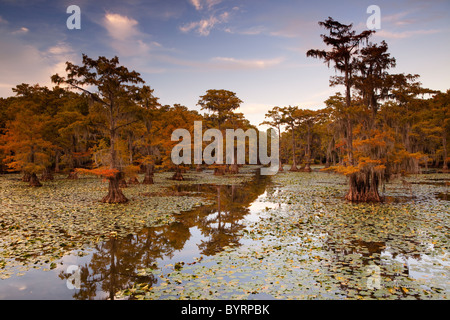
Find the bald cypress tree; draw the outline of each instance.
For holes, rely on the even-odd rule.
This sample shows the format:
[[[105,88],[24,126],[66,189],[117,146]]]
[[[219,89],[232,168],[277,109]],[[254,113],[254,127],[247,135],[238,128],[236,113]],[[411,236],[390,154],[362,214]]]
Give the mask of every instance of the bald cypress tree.
[[[351,117],[352,113],[351,106],[351,89],[354,83],[353,78],[356,71],[353,59],[357,56],[360,46],[367,42],[369,38],[374,31],[367,30],[357,34],[352,24],[343,24],[330,17],[324,21],[320,21],[319,25],[325,28],[329,34],[322,34],[321,36],[325,44],[330,47],[330,51],[315,49],[307,50],[306,56],[316,58],[323,60],[329,67],[332,62],[335,70],[344,76],[338,77],[334,77],[331,81],[332,85],[342,84],[345,88],[346,126],[347,151],[348,155],[348,162],[353,165],[352,130],[352,124]]]
[[[58,84],[62,83],[67,84],[72,88],[86,93],[91,97],[95,111],[103,121],[103,128],[109,141],[109,170],[102,170],[97,171],[109,179],[109,190],[108,195],[103,198],[101,202],[110,203],[123,203],[128,201],[120,189],[119,182],[124,176],[118,161],[117,144],[119,137],[119,131],[123,128],[139,120],[132,115],[137,113],[138,103],[143,95],[142,93],[143,87],[138,85],[145,83],[138,72],[134,71],[129,71],[126,67],[119,65],[119,60],[117,56],[111,59],[101,56],[97,59],[93,59],[83,54],[81,66],[75,65],[70,62],[66,62],[67,77],[61,77],[57,74],[52,77],[52,81]],[[85,88],[93,87],[95,91],[91,91]]]

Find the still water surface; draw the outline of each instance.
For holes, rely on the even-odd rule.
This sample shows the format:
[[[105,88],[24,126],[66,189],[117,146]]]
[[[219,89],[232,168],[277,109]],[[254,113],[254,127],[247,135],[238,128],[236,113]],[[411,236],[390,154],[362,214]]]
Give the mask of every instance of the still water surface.
[[[247,225],[265,218],[268,211],[283,212],[289,216],[291,208],[289,202],[282,204],[272,200],[287,191],[273,182],[270,177],[255,174],[249,182],[241,185],[224,185],[220,186],[204,184],[173,186],[173,192],[196,194],[214,200],[214,204],[201,207],[189,212],[184,212],[176,216],[175,222],[164,226],[147,228],[125,238],[112,238],[93,247],[88,255],[81,257],[75,253],[64,256],[53,270],[45,271],[34,269],[25,272],[23,276],[16,276],[0,281],[0,299],[113,299],[118,291],[131,287],[136,283],[147,283],[151,286],[158,284],[159,278],[154,274],[139,276],[139,270],[158,266],[163,273],[172,270],[177,263],[194,264],[206,257],[212,257],[227,247],[238,248],[244,246],[250,246],[258,240],[242,236],[242,232]],[[338,275],[344,271],[352,273],[351,261],[347,257],[358,255],[366,261],[380,263],[388,258],[397,261],[403,267],[392,275],[381,275],[392,283],[399,282],[398,287],[407,290],[407,284],[399,283],[408,278],[414,279],[430,277],[438,273],[448,284],[442,283],[443,290],[448,292],[449,266],[447,253],[435,257],[417,252],[412,249],[399,255],[390,245],[390,240],[378,241],[368,241],[345,239],[341,242],[335,234],[332,238],[340,242],[326,241],[320,250],[333,262],[326,268],[339,279]],[[80,289],[68,289],[67,280],[71,275],[66,270],[72,265],[77,266],[81,269]],[[417,203],[431,201],[448,201],[448,191],[439,184],[440,192],[435,194],[426,193],[422,200],[418,195],[414,199]],[[407,194],[402,196],[396,195],[386,197],[386,202],[394,204],[412,201]],[[443,181],[425,181],[422,185],[431,187]],[[418,241],[419,235],[413,234],[409,240],[412,244]],[[269,299],[273,296],[263,295],[254,298]],[[342,285],[339,290],[348,291],[347,285]],[[323,185],[335,183],[324,179]],[[330,292],[330,298],[336,298],[335,292]],[[444,221],[449,218],[444,212]],[[442,227],[448,229],[445,223]]]
[[[156,278],[141,277],[137,275],[139,269],[150,268],[155,265],[175,264],[180,261],[191,263],[204,256],[210,256],[221,251],[224,246],[241,246],[242,242],[239,235],[246,223],[258,220],[263,208],[267,207],[274,208],[275,204],[261,201],[270,182],[270,177],[255,175],[251,181],[242,185],[187,185],[173,187],[176,192],[194,192],[216,201],[215,204],[201,207],[195,210],[177,215],[176,221],[168,225],[143,229],[140,233],[120,239],[111,239],[95,246],[88,255],[81,257],[75,253],[64,256],[53,270],[45,271],[34,269],[28,270],[24,275],[11,277],[0,282],[0,299],[113,299],[116,292],[131,286],[137,281],[156,283]],[[66,272],[70,265],[78,266],[81,270],[80,290],[67,288],[67,278],[72,275]]]

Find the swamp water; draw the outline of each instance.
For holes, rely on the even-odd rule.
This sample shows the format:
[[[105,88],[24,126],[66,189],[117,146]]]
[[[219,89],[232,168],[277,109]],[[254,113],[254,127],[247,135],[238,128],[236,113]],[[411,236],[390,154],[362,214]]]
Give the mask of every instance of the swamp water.
[[[448,299],[450,288],[449,222],[450,202],[446,183],[435,183],[450,180],[450,174],[417,175],[407,178],[415,183],[406,191],[400,182],[392,182],[385,187],[385,204],[351,204],[342,200],[346,190],[345,177],[325,173],[281,173],[273,177],[258,176],[251,169],[234,178],[221,177],[216,179],[209,173],[187,173],[188,182],[168,182],[166,176],[156,176],[153,186],[131,186],[123,191],[128,196],[131,192],[134,203],[125,207],[137,217],[124,224],[123,209],[92,205],[90,199],[98,199],[105,189],[89,179],[80,182],[80,186],[88,182],[97,187],[84,201],[91,211],[76,213],[81,215],[108,209],[109,225],[99,218],[91,221],[91,229],[100,228],[103,232],[89,232],[86,225],[61,230],[67,221],[76,225],[74,216],[69,215],[59,224],[61,236],[52,232],[44,238],[44,226],[35,221],[20,222],[15,218],[19,209],[27,213],[31,207],[38,218],[45,205],[27,197],[30,190],[9,178],[0,181],[2,187],[8,186],[10,193],[0,189],[4,213],[1,217],[0,248],[3,278],[0,282],[0,299],[347,299]],[[66,181],[60,181],[53,193],[65,198],[65,207],[76,211],[71,205],[77,186],[65,191]],[[74,276],[66,271],[70,265],[80,269],[80,288],[68,289],[67,282]],[[39,230],[42,243],[38,246],[28,243]],[[153,214],[147,214],[150,206]]]

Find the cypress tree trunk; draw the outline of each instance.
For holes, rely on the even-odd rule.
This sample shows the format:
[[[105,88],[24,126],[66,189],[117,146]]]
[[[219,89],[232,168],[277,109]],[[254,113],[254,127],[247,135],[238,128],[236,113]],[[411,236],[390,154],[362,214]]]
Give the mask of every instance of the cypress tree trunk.
[[[146,174],[142,183],[143,184],[152,184],[154,183],[153,178],[151,175],[147,174]]]
[[[124,203],[128,202],[128,200],[123,194],[119,186],[119,182],[123,179],[123,173],[119,173],[114,176],[115,177],[108,178],[109,182],[109,188],[108,195],[103,198],[102,201],[104,203]]]
[[[151,165],[147,165],[146,168],[146,173],[144,179],[142,183],[145,184],[153,184],[153,174],[154,176],[153,170],[153,166]]]
[[[379,194],[378,189],[379,183],[380,181],[378,175],[374,172],[367,173],[355,173],[349,176],[349,190],[345,198],[346,200],[354,202],[381,202],[382,200]]]
[[[35,173],[32,173],[30,176],[30,178],[29,185],[33,187],[41,187],[42,185],[39,180]]]
[[[126,181],[124,177],[122,175],[122,177],[119,181],[119,188],[127,188],[128,186]]]
[[[443,138],[443,154],[444,160],[443,167],[443,171],[447,171],[448,170],[447,159],[447,144],[446,135],[444,131]]]
[[[182,171],[180,167],[178,167],[177,166],[176,171],[172,177],[172,180],[183,181],[184,181],[184,177],[182,175]]]
[[[45,168],[41,176],[41,180],[44,181],[54,180],[54,177],[52,173],[50,168]]]
[[[184,177],[182,175],[181,171],[177,170],[172,177],[172,180],[180,181],[184,181]]]
[[[24,172],[24,174],[21,179],[21,181],[26,182],[30,182],[31,176],[31,174],[27,172]]]
[[[101,202],[108,203],[125,203],[129,201],[123,194],[120,188],[123,187],[127,187],[123,172],[119,172],[112,177],[108,178],[109,182],[109,188],[108,195],[103,198]],[[117,160],[117,155],[115,147],[117,136],[116,120],[113,116],[109,119],[110,123],[110,161],[110,169],[118,169]],[[109,106],[111,115],[113,114],[113,110],[115,109],[113,101],[112,100]]]
[[[332,151],[334,140],[334,138],[332,138],[329,142],[327,146],[326,157],[325,168],[329,168],[330,166],[330,161],[332,157]],[[334,166],[334,163],[333,164]]]
[[[130,177],[127,183],[133,185],[140,184],[140,183],[137,177],[135,175],[134,177]]]
[[[278,153],[279,167],[279,171],[282,172],[284,171],[283,166],[281,159],[281,151],[280,149],[282,148],[279,148]],[[281,135],[280,130],[281,132],[280,125],[278,125],[278,138],[280,142],[281,145]]]
[[[294,131],[294,127],[292,125],[292,142],[293,162],[291,168],[290,167],[289,171],[294,171],[292,172],[298,171],[298,169],[296,165],[295,145]]]
[[[229,173],[233,174],[237,174],[239,173],[239,169],[237,163],[237,148],[235,148],[234,151],[234,156],[233,163],[229,168]]]
[[[308,126],[307,140],[306,153],[305,151],[306,164],[304,169],[302,170],[305,172],[310,172],[312,171],[310,167],[311,157],[311,138],[310,129]]]
[[[302,170],[305,172],[311,172],[312,170],[310,167],[310,161],[308,160],[306,164],[304,169]]]
[[[78,173],[75,171],[71,171],[68,176],[67,179],[74,179],[72,180],[78,179]]]
[[[235,163],[231,165],[229,171],[229,173],[233,174],[237,174],[239,173],[239,169],[237,164]]]
[[[220,176],[225,174],[225,169],[221,167],[215,167],[214,170],[214,175]]]
[[[55,160],[55,173],[59,173],[60,172],[59,161],[59,157],[60,155],[58,150],[56,151]]]

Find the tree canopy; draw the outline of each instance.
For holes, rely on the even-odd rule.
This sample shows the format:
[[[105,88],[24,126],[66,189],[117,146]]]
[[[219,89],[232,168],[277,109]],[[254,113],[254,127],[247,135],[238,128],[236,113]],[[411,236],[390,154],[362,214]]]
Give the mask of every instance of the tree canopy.
[[[51,77],[56,86],[52,88],[31,84],[22,83],[13,88],[14,96],[0,99],[0,172],[23,172],[23,180],[37,187],[41,181],[53,179],[52,173],[65,172],[70,179],[76,179],[78,173],[100,175],[109,180],[109,191],[102,201],[112,203],[129,201],[120,190],[129,183],[139,183],[137,173],[145,173],[144,183],[153,183],[152,177],[155,170],[175,170],[174,179],[183,180],[182,172],[195,165],[186,166],[174,165],[171,160],[171,150],[177,142],[170,140],[174,129],[183,128],[193,133],[195,121],[203,121],[202,129],[257,129],[240,113],[236,112],[243,102],[235,92],[222,89],[210,89],[200,96],[197,104],[204,113],[179,104],[161,105],[152,88],[144,82],[140,74],[121,65],[118,57],[108,58],[100,56],[96,60],[83,54],[81,66],[66,62],[66,76],[56,74]],[[305,56],[320,59],[337,72],[330,79],[330,86],[343,88],[343,92],[337,92],[324,101],[325,107],[307,106],[276,106],[266,112],[264,124],[276,129],[280,138],[280,171],[284,171],[281,163],[290,164],[290,171],[311,171],[311,164],[324,164],[324,169],[346,175],[349,179],[349,189],[345,199],[352,201],[381,201],[379,186],[392,178],[419,171],[424,167],[435,167],[448,171],[450,131],[449,101],[450,91],[442,92],[424,88],[419,81],[420,75],[390,73],[398,61],[390,55],[387,42],[373,43],[369,41],[374,31],[355,32],[352,24],[343,24],[330,17],[318,24],[327,31],[321,37],[328,50],[310,49]],[[211,164],[215,174],[238,173],[237,161],[230,165]],[[202,170],[203,165],[197,163],[196,170]]]

